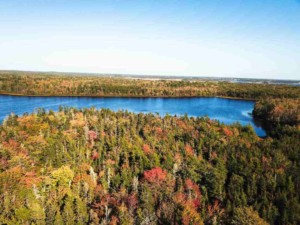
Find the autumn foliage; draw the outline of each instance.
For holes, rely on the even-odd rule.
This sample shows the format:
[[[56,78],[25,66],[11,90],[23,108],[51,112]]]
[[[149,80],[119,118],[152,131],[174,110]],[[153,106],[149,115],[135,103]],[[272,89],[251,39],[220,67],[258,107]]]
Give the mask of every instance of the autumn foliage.
[[[189,80],[184,79],[180,81],[174,80],[159,80],[155,81],[140,79],[129,79],[109,76],[81,76],[70,74],[60,74],[24,72],[12,72],[6,71],[0,73],[0,78],[1,82],[0,89],[0,93],[8,94],[48,96],[105,96],[148,97],[180,97],[203,96],[220,96],[240,98],[262,99],[268,96],[274,98],[279,98],[283,97],[296,99],[300,97],[299,87],[285,85],[272,85],[243,83],[217,82],[200,80],[195,79]]]
[[[166,180],[167,175],[167,171],[166,171],[159,167],[155,167],[157,168],[154,168],[150,170],[144,172],[144,177],[148,182],[155,183],[160,183]]]
[[[115,112],[105,109],[81,109],[63,107],[57,112],[39,110],[35,113],[23,116],[10,115],[0,127],[0,223],[7,224],[162,224],[186,225],[197,224],[248,224],[285,224],[299,224],[299,196],[300,190],[299,163],[300,159],[299,134],[295,126],[288,126],[288,130],[281,129],[279,137],[259,138],[247,127],[236,124],[228,126],[207,118],[194,118],[174,116],[161,117],[153,114],[137,114],[121,111]]]

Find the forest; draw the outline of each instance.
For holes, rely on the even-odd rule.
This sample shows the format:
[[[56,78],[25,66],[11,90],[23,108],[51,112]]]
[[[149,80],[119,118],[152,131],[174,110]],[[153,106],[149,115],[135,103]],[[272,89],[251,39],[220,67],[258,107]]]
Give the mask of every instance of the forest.
[[[261,118],[274,125],[279,124],[287,124],[292,126],[300,123],[300,98],[296,99],[275,99],[267,98],[256,102],[253,112],[256,117]]]
[[[244,127],[238,124],[226,126],[208,118],[196,118],[167,116],[162,118],[152,114],[135,114],[123,111],[113,112],[108,110],[61,108],[59,112],[39,110],[35,113],[22,116],[10,115],[0,128],[0,154],[1,158],[0,177],[0,221],[6,224],[269,224],[299,224],[300,218],[299,190],[300,186],[300,163],[299,133],[297,128],[289,126],[289,131],[282,131],[280,138],[271,138],[262,139],[257,137],[250,126]]]
[[[300,97],[299,87],[295,86],[270,84],[262,84],[219,82],[213,81],[191,80],[158,80],[130,79],[122,77],[96,76],[82,76],[74,74],[64,75],[66,74],[50,74],[26,72],[0,72],[0,94],[24,95],[37,96],[83,96],[106,97],[118,96],[121,97],[187,97],[214,96],[235,98],[250,99],[279,98],[290,98],[295,99]]]
[[[220,224],[237,225],[241,224],[258,225],[293,225],[300,224],[300,166],[299,87],[280,85],[254,84],[237,84],[225,82],[211,82],[128,80],[120,78],[48,76],[27,74],[8,74],[0,76],[0,94],[83,96],[154,96],[172,97],[179,96],[217,96],[256,99],[253,115],[267,124],[269,136],[265,138],[258,137],[250,126],[243,126],[239,124],[227,125],[206,117],[173,116],[169,115],[162,117],[156,114],[136,114],[125,111],[114,112],[107,109],[98,110],[94,108],[82,109],[62,107],[56,112],[42,109],[19,116],[12,114],[8,116],[0,127],[0,223],[5,224],[95,224],[145,224],[176,224],[189,225],[196,224],[215,225]]]

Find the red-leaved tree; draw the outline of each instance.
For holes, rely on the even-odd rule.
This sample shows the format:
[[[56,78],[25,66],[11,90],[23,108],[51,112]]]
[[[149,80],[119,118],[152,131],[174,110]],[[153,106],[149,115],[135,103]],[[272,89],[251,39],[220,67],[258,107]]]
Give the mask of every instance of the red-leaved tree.
[[[144,172],[144,177],[148,182],[153,183],[159,183],[165,181],[167,176],[167,171],[166,171],[159,167],[156,167],[152,169]]]

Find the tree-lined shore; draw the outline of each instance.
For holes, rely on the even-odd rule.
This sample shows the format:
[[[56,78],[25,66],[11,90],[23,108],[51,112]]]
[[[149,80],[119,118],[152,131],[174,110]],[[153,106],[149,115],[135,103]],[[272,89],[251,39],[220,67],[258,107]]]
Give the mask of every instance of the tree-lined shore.
[[[0,75],[0,94],[22,95],[31,96],[79,96],[102,97],[112,97],[116,96],[121,97],[194,97],[215,96],[246,99],[260,99],[268,97],[275,98],[300,98],[300,93],[299,86],[260,84],[245,84],[226,82],[195,80],[157,80],[129,79],[125,77],[93,76],[85,76],[57,74],[53,75],[49,74],[25,72],[2,72]]]

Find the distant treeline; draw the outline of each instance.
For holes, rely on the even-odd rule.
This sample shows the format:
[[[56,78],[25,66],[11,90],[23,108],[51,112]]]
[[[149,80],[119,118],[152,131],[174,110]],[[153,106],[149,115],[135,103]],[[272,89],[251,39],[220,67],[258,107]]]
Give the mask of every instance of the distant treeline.
[[[185,97],[208,96],[216,96],[237,98],[250,99],[261,99],[269,97],[274,98],[300,98],[300,88],[295,86],[281,85],[257,84],[245,84],[225,82],[191,81],[156,80],[130,79],[113,77],[93,76],[50,75],[46,75],[37,73],[15,72],[2,72],[0,75],[0,94],[32,95],[47,96],[111,96],[134,97]]]

